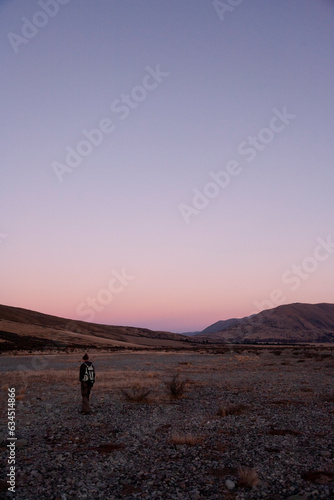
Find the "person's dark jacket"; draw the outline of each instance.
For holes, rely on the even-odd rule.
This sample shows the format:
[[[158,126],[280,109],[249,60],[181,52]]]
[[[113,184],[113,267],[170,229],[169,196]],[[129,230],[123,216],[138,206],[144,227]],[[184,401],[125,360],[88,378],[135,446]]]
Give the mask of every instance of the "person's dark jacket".
[[[86,373],[86,369],[85,366],[91,366],[92,364],[92,362],[90,361],[84,361],[86,362],[82,363],[80,367],[79,379],[82,383],[85,373]],[[94,372],[94,376],[95,374],[95,370],[93,366]]]

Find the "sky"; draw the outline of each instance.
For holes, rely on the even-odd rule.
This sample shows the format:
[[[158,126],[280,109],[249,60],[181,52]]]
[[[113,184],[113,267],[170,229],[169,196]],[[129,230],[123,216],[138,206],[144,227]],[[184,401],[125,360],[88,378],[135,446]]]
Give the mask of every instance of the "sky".
[[[219,320],[246,316],[280,304],[334,302],[333,284],[334,266],[333,188],[334,70],[334,1],[296,0],[282,3],[275,0],[167,0],[4,0],[0,2],[1,116],[0,154],[1,158],[0,229],[0,303],[69,318],[106,324],[136,326],[176,332],[198,331]]]

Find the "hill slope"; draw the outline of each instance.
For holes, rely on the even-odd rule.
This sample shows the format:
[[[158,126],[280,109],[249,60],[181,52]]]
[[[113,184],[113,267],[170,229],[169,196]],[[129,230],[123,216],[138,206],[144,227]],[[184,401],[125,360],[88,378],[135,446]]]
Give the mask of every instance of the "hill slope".
[[[194,338],[197,341],[207,340],[213,342],[252,342],[256,341],[267,342],[334,342],[334,304],[329,304],[323,303],[314,305],[310,304],[297,303],[279,306],[239,320],[237,324],[228,327],[218,331],[212,331],[214,324],[219,326],[219,322],[211,325],[211,331],[205,334],[205,330]]]
[[[245,318],[235,319],[237,318],[233,318],[231,319],[225,320],[221,320],[209,326],[202,331],[196,334],[196,335],[200,335],[218,332],[222,331],[239,324],[243,322]]]
[[[141,328],[122,326],[111,326],[72,320],[15,307],[0,305],[0,351],[20,349],[39,349],[48,347],[52,348],[79,347],[153,347],[166,346],[175,347],[180,346],[184,347],[184,342],[186,338],[181,335],[167,332],[157,331]]]

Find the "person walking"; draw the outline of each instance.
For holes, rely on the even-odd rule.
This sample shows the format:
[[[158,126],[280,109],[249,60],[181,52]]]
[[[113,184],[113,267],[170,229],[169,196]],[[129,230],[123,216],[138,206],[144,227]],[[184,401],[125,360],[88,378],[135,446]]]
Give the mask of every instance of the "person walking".
[[[89,359],[88,353],[83,356],[83,362],[80,367],[79,379],[81,383],[82,407],[81,414],[89,414],[90,412],[89,399],[91,390],[95,381],[95,369],[92,362]]]

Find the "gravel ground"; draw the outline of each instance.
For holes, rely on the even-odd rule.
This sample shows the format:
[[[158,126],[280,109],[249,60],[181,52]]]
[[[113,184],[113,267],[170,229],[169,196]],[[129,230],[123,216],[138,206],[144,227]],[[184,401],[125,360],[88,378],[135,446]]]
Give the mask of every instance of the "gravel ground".
[[[185,353],[95,354],[97,378],[91,397],[91,415],[79,414],[81,400],[79,384],[77,380],[78,355],[52,357],[45,364],[34,361],[35,369],[31,370],[31,359],[5,358],[7,373],[2,375],[3,383],[15,388],[18,395],[16,406],[16,494],[7,492],[6,476],[8,472],[7,425],[7,411],[1,403],[1,456],[5,463],[1,475],[1,498],[61,500],[86,499],[251,499],[334,499],[334,362],[333,354],[323,358],[315,351],[306,357],[304,349],[287,349],[278,355],[269,350],[254,352],[215,354]],[[187,380],[186,391],[181,399],[171,399],[165,384],[177,372],[181,380]],[[142,386],[149,388],[148,401],[130,402],[120,389],[129,390],[137,386],[132,394],[139,394]],[[16,363],[26,366],[24,375],[9,370]],[[2,397],[7,395],[7,388],[2,386]],[[26,379],[26,389],[21,387]]]

